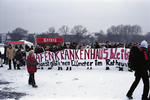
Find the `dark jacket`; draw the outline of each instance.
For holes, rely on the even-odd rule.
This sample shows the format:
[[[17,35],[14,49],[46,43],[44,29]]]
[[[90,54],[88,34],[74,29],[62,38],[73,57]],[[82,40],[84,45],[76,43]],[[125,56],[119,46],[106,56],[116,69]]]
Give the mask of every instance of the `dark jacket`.
[[[35,53],[38,54],[44,52],[44,49],[42,47],[38,47],[36,48],[35,49]]]
[[[149,58],[148,49],[145,48],[139,48],[140,49],[140,54],[139,54],[139,63],[140,63],[139,65],[140,65],[139,67],[137,67],[137,71],[140,72],[141,74],[147,72],[149,70],[149,62],[150,62],[150,57]],[[140,66],[142,66],[140,67]]]
[[[27,65],[27,69],[30,74],[35,73],[37,69],[36,67],[37,65],[37,59],[36,61],[35,57],[28,56],[26,61]]]
[[[15,54],[15,59],[17,60],[21,60],[22,58],[22,54],[20,50],[17,50]]]
[[[135,46],[133,48],[132,46],[129,57],[129,61],[132,70],[133,69],[135,72],[136,77],[138,75],[142,76],[140,75],[147,75],[147,73],[149,69],[149,60],[150,62],[149,58],[148,53],[146,48],[139,48]]]
[[[0,51],[0,57],[2,60],[2,55]]]

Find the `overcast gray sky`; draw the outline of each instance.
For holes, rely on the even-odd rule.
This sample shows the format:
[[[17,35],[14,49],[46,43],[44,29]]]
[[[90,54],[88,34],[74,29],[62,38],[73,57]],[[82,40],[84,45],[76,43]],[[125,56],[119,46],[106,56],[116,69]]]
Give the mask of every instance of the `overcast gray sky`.
[[[53,26],[57,29],[63,25],[69,25],[67,26],[72,27],[75,25],[79,25],[79,24],[84,26],[87,27],[90,32],[96,32],[102,29],[104,31],[112,25],[114,25],[125,24],[123,25],[129,24],[133,25],[136,24],[140,25],[143,29],[143,33],[150,32],[150,0],[0,0],[0,33],[4,32],[5,33],[9,31],[11,31],[18,27],[21,27],[28,30],[30,33],[34,32],[38,32],[38,33],[47,31],[49,27]]]

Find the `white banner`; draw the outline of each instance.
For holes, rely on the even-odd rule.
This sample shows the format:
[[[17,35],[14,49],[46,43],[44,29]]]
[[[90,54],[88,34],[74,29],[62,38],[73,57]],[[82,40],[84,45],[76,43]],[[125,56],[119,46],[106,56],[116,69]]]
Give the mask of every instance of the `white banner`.
[[[39,63],[39,66],[63,66],[61,67],[68,66],[84,67],[88,67],[105,66],[111,66],[128,67],[128,60],[130,49],[122,48],[101,48],[99,49],[65,49],[61,51],[59,51],[55,53],[48,51],[46,51],[42,53],[36,55],[36,58]]]

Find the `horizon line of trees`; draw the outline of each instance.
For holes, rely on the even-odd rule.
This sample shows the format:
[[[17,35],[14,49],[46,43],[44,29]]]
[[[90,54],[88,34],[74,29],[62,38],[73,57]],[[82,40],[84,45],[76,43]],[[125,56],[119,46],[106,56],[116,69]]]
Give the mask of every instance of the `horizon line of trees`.
[[[113,25],[106,30],[108,31],[104,32],[105,31],[101,30],[98,32],[89,32],[87,28],[81,25],[75,25],[74,27],[70,28],[66,25],[64,25],[61,27],[56,31],[55,27],[51,27],[45,32],[40,33],[42,34],[38,34],[32,33],[34,34],[29,34],[27,30],[24,29],[19,27],[15,29],[11,32],[8,32],[7,35],[6,40],[8,40],[17,41],[22,39],[27,40],[34,43],[35,37],[63,37],[66,43],[67,42],[74,42],[84,44],[90,44],[95,42],[95,41],[103,43],[107,41],[114,42],[122,42],[127,43],[134,42],[140,42],[143,40],[150,40],[150,32],[145,33],[147,34],[142,34],[142,30],[141,26],[137,25],[116,25],[118,26]]]

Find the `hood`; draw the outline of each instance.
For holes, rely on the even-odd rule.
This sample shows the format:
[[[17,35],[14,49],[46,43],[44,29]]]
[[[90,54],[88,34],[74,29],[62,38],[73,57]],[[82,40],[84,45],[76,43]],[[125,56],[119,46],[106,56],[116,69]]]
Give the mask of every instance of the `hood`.
[[[148,44],[146,40],[143,40],[140,45],[140,47],[148,48]]]

